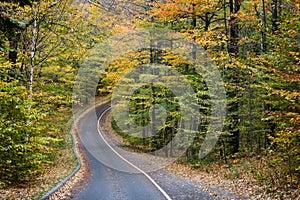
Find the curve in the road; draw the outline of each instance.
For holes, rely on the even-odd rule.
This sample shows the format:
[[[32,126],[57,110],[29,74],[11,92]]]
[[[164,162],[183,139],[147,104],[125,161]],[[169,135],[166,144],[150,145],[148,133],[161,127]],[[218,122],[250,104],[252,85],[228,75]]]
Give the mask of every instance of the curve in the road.
[[[186,200],[214,200],[219,199],[210,195],[199,188],[194,186],[188,182],[169,173],[163,170],[153,171],[146,174],[142,170],[131,163],[124,158],[124,154],[120,155],[117,151],[114,150],[114,145],[108,142],[103,135],[104,133],[99,132],[99,117],[104,116],[104,112],[110,107],[110,103],[108,102],[96,107],[95,110],[86,111],[85,115],[81,119],[78,129],[81,142],[86,150],[90,168],[90,177],[83,189],[79,194],[73,194],[75,198],[80,200],[84,199],[93,200],[103,199],[108,200],[157,200],[161,199]],[[106,130],[102,126],[100,130]]]
[[[102,139],[113,152],[117,155],[124,161],[140,172],[160,191],[167,200],[172,200],[171,198],[149,175],[141,169],[133,164],[127,160],[114,149],[105,139],[102,134],[100,130],[100,122],[99,122],[103,117],[111,108],[112,107],[109,107],[102,113],[98,120],[97,126],[98,132]]]
[[[145,177],[145,173],[136,173],[140,171],[131,164],[120,157],[103,139],[98,131],[98,117],[102,115],[109,106],[109,102],[95,109],[95,111],[88,112],[81,122],[79,129],[79,137],[86,151],[89,162],[91,176],[84,188],[75,199],[103,199],[107,200],[124,199],[153,199],[157,200],[162,199],[168,199],[166,194],[165,196],[161,190],[157,188],[158,184],[154,185],[155,181],[149,181],[150,179]],[[126,169],[125,172],[115,170],[113,166],[117,166]]]

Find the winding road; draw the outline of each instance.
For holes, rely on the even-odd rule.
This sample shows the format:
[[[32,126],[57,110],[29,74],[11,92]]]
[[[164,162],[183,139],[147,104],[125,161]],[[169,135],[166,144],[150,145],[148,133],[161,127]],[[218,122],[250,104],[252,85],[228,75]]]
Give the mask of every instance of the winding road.
[[[93,200],[103,199],[104,200],[139,200],[182,199],[215,199],[215,198],[177,177],[161,170],[154,172],[148,175],[118,155],[101,135],[101,133],[98,129],[98,118],[102,116],[109,108],[109,103],[105,103],[88,112],[81,121],[79,128],[79,137],[86,151],[90,169],[90,176],[81,192],[77,195],[76,199],[80,200],[84,199]],[[118,166],[118,169],[122,168],[125,172],[117,170],[112,166]]]

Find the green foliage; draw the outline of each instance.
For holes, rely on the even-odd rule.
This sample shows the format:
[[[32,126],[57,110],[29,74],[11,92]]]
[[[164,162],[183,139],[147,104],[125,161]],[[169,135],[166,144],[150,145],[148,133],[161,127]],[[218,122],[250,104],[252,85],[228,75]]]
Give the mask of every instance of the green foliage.
[[[50,138],[41,136],[40,132],[42,128],[39,123],[43,116],[38,111],[33,109],[29,110],[29,107],[33,105],[28,96],[27,90],[16,81],[8,83],[1,81],[0,96],[0,107],[1,111],[0,124],[0,175],[1,179],[0,181],[3,185],[14,183],[18,183],[28,181],[33,177],[41,173],[43,166],[47,160],[47,156],[51,151],[48,144],[54,141]]]
[[[66,136],[60,134],[66,132],[66,124],[71,115],[73,82],[78,68],[87,53],[88,49],[101,40],[106,32],[97,31],[101,25],[104,31],[103,21],[98,20],[98,14],[94,15],[95,11],[85,5],[77,5],[72,1],[29,1],[25,0],[17,1],[1,1],[0,6],[0,105],[1,112],[0,121],[0,187],[5,187],[31,181],[43,173],[44,169],[49,167],[57,162],[57,156],[67,143],[61,139]],[[97,20],[93,17],[97,16]]]

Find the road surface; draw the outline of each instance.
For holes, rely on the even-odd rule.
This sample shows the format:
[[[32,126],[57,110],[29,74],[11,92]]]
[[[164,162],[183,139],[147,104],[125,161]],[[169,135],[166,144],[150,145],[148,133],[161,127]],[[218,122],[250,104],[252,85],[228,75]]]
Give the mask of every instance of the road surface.
[[[181,199],[216,199],[199,189],[194,187],[185,181],[165,172],[151,172],[152,182],[143,173],[136,173],[137,169],[132,166],[119,157],[105,142],[98,132],[97,125],[99,116],[109,107],[108,102],[96,108],[96,112],[93,110],[87,113],[80,123],[79,130],[79,137],[86,151],[89,163],[90,171],[90,177],[87,182],[82,191],[77,195],[76,199],[81,200],[85,199],[90,200],[128,200],[140,200]],[[125,172],[116,170],[107,166],[118,166],[119,170],[121,167]],[[156,183],[159,187],[155,186]]]

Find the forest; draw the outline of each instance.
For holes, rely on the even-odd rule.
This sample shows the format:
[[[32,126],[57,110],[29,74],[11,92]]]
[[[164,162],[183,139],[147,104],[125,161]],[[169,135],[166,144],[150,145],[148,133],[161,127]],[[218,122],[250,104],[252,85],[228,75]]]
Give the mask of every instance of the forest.
[[[0,98],[0,185],[1,191],[33,181],[45,174],[46,169],[56,168],[65,159],[63,153],[68,150],[69,154],[66,168],[71,171],[76,164],[72,151],[72,143],[68,132],[72,118],[72,105],[81,105],[87,102],[90,95],[112,97],[114,88],[126,73],[142,65],[157,64],[169,66],[184,76],[195,93],[198,108],[202,114],[196,128],[197,132],[194,139],[178,162],[182,162],[198,170],[208,170],[212,165],[225,166],[235,172],[228,178],[235,179],[245,175],[251,177],[269,193],[276,194],[278,199],[292,199],[299,196],[300,164],[300,16],[300,3],[296,0],[135,0],[62,1],[58,0],[2,0],[0,4]],[[84,61],[98,44],[115,35],[138,28],[167,29],[179,33],[203,48],[220,72],[226,94],[226,117],[216,145],[204,158],[198,155],[209,124],[212,104],[211,98],[204,76],[196,72],[193,64],[174,53],[157,49],[155,40],[149,49],[138,49],[127,52],[109,64],[97,86],[97,91],[73,97],[73,89],[77,74]],[[131,117],[136,124],[143,126],[149,124],[150,118],[160,117],[160,113],[148,113],[153,104],[161,104],[168,114],[166,122],[156,137],[140,138],[129,135],[118,127],[117,120],[112,120],[112,125],[119,134],[124,137],[131,147],[144,152],[150,152],[167,144],[165,156],[173,157],[170,140],[183,125],[179,123],[181,116],[177,97],[167,88],[159,84],[149,84],[134,91],[134,96],[130,101]],[[92,62],[99,64],[96,57]]]

